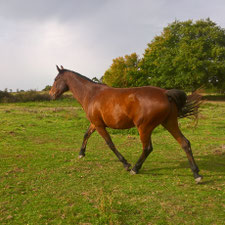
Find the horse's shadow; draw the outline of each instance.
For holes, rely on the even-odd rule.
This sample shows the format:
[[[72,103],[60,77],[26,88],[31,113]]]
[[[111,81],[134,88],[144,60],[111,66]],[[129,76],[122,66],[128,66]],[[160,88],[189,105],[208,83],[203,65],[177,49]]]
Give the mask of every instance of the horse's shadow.
[[[205,178],[201,183],[202,184],[210,184],[210,185],[214,184],[219,181],[224,180],[225,180],[225,156],[224,152],[219,154],[211,154],[200,156],[196,156],[195,159],[198,166],[200,170],[200,174]],[[175,174],[171,171],[177,170],[178,173],[180,177],[192,177],[192,175],[191,171],[187,174],[183,174],[179,173],[179,170],[185,169],[190,170],[190,167],[188,161],[186,157],[184,157],[180,162],[175,165],[173,163],[165,161],[161,163],[162,166],[158,167],[160,166],[155,167],[151,164],[151,160],[145,163],[143,167],[139,172],[141,175],[156,176],[161,177],[166,175],[170,175]],[[99,162],[106,163],[118,163],[118,159],[110,159],[112,160],[105,159],[101,159],[97,158],[95,159],[86,159],[86,161]],[[205,174],[204,171],[209,171],[210,173]],[[167,172],[170,171],[169,173]]]
[[[215,155],[211,154],[209,155],[194,157],[196,158],[196,162],[200,170],[200,174],[202,174],[204,178],[208,178],[213,177],[212,179],[204,181],[203,179],[202,185],[203,184],[209,184],[215,183],[215,181],[225,180],[225,154]],[[146,168],[146,166],[143,170],[139,170],[141,174],[146,174],[154,176],[160,176],[164,175],[170,171],[177,170],[185,168],[190,169],[190,167],[188,161],[184,159],[184,160],[180,161],[178,165],[176,166],[166,166],[151,168]],[[204,171],[208,171],[212,173],[212,175],[205,175],[204,176]],[[185,175],[181,174],[178,176],[192,176],[191,172],[190,175]]]

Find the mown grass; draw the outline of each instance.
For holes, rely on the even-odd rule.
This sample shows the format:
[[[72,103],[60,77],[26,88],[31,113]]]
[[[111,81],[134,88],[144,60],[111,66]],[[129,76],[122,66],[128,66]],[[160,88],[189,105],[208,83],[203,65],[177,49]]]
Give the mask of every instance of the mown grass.
[[[191,142],[195,158],[205,180],[201,185],[196,185],[192,176],[185,154],[169,133],[161,127],[157,128],[153,135],[154,152],[149,156],[138,175],[132,176],[124,170],[121,164],[108,148],[101,137],[96,133],[90,138],[87,148],[87,153],[84,159],[78,160],[77,156],[82,142],[83,135],[88,126],[88,122],[82,109],[75,101],[68,99],[48,102],[0,104],[0,224],[130,224],[224,224],[225,208],[225,103],[207,103],[203,105],[197,128],[193,129],[194,121],[187,119],[180,120],[180,125],[184,134]],[[137,132],[133,129],[129,131],[110,130],[115,145],[130,163],[134,164],[141,153],[141,146]]]

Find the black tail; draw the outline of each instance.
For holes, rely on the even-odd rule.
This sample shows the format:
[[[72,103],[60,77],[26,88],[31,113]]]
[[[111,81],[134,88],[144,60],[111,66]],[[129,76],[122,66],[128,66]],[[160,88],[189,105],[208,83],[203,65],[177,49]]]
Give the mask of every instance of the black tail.
[[[180,90],[173,89],[167,91],[166,94],[171,102],[171,100],[173,100],[177,106],[178,110],[178,118],[182,118],[194,115],[197,119],[199,110],[198,112],[199,107],[202,102],[202,100],[201,102],[202,96],[196,92],[188,96],[187,96],[185,92]]]

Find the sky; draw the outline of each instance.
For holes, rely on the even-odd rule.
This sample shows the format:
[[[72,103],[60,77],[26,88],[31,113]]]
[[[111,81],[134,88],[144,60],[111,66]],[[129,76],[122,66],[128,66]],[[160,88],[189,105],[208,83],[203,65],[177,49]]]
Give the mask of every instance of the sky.
[[[80,73],[90,78],[97,77],[99,79],[110,66],[114,58],[135,52],[141,57],[148,45],[156,35],[160,35],[164,27],[176,20],[181,21],[192,19],[194,21],[209,18],[219,26],[225,28],[225,0],[161,0],[64,0],[0,0],[0,90],[28,90],[32,89],[41,90],[47,85],[52,85],[54,79],[57,74],[56,65],[62,65],[66,68]]]

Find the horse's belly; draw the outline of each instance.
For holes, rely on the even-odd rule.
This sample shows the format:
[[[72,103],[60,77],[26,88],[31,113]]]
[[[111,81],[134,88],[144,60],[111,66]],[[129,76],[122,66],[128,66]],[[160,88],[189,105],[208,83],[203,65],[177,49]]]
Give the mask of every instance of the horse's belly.
[[[135,126],[134,125],[134,124],[132,119],[127,116],[123,114],[118,114],[112,115],[114,114],[110,114],[108,115],[103,117],[103,120],[106,126],[114,129],[128,129]]]
[[[116,122],[109,121],[105,121],[105,125],[108,127],[115,129],[127,129],[131,128],[135,126],[133,122],[129,120],[124,120]]]

